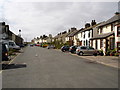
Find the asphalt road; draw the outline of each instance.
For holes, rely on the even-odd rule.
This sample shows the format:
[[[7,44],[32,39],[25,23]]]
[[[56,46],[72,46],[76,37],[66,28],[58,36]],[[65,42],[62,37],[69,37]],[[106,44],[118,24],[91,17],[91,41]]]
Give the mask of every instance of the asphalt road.
[[[21,53],[11,64],[7,69],[3,70],[2,75],[2,82],[3,80],[2,87],[5,88],[117,88],[118,86],[118,70],[115,68],[110,67],[95,63],[91,63],[89,62],[85,59],[72,55],[68,53],[64,53],[60,51],[56,50],[49,50],[45,48],[35,47],[27,47],[24,52],[25,53]]]

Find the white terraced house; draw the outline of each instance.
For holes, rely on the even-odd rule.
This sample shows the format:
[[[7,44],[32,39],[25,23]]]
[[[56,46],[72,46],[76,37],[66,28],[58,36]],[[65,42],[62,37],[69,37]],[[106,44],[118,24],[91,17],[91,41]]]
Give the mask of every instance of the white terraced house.
[[[118,25],[115,25],[115,38],[116,36],[115,41],[115,47],[116,47],[118,52],[120,53],[120,24],[116,24]]]
[[[99,50],[103,50],[104,54],[105,55],[108,50],[112,50],[116,48],[117,48],[117,46],[116,42],[118,39],[116,38],[118,38],[115,33],[116,33],[117,30],[115,30],[115,26],[117,28],[119,26],[116,26],[119,22],[120,18],[120,15],[117,11],[113,17],[97,26],[97,35],[96,35],[92,38],[91,39],[91,44],[94,48]]]
[[[85,26],[85,28],[80,29],[78,33],[77,37],[79,41],[79,45],[82,46],[90,46],[90,38],[94,37],[93,36],[93,32],[95,28],[98,24],[96,24],[95,20],[92,20],[91,25],[89,24],[91,23],[86,23]]]

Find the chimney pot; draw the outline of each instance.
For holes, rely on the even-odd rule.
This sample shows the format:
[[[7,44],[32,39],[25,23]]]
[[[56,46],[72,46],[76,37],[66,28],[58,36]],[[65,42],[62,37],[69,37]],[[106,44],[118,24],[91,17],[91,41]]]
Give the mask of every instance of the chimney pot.
[[[116,12],[115,15],[119,15],[120,13],[118,12]]]

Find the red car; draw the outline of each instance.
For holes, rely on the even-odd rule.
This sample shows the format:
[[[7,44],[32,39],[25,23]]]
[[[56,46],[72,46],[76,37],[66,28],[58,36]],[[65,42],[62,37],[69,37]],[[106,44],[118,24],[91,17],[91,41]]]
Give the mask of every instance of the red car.
[[[35,46],[40,46],[38,47],[42,46],[39,44],[35,44]]]

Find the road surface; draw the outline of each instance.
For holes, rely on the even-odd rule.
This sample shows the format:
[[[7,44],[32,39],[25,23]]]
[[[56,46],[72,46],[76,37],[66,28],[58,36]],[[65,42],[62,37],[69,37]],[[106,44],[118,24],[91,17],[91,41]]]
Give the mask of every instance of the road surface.
[[[115,68],[110,67],[95,63],[92,63],[87,60],[80,57],[75,56],[68,53],[64,53],[58,50],[49,49],[37,47],[27,47],[24,51],[24,53],[22,53],[18,56],[15,59],[7,69],[3,70],[2,75],[2,82],[3,80],[2,87],[5,88],[117,88],[118,86],[118,70]]]

